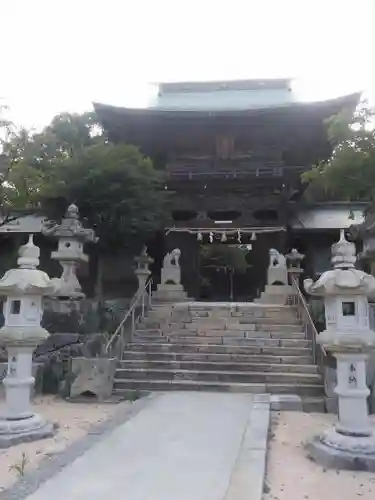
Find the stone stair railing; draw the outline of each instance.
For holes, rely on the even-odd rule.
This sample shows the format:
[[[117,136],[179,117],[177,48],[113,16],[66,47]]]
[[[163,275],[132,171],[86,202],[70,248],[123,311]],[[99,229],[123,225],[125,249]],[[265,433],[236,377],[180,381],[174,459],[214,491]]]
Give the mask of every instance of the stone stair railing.
[[[121,361],[123,354],[126,343],[133,341],[137,326],[146,316],[149,309],[151,309],[152,303],[152,279],[150,278],[142,288],[136,292],[130,304],[129,308],[113,333],[105,347],[105,353],[111,357],[115,357]]]
[[[313,361],[318,367],[321,373],[323,373],[324,359],[327,355],[325,349],[316,341],[319,334],[316,328],[310,313],[309,307],[303,294],[300,288],[297,280],[295,276],[291,275],[291,282],[293,290],[293,293],[290,297],[288,302],[292,305],[296,307],[297,316],[303,327],[305,339],[311,342],[312,348]]]

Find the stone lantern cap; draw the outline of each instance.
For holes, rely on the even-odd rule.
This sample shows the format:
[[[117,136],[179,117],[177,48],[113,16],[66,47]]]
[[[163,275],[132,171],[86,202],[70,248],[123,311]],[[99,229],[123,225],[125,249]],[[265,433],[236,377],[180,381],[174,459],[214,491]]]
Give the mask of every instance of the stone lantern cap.
[[[62,219],[60,224],[56,224],[51,227],[45,226],[42,231],[43,235],[59,238],[73,238],[82,242],[82,243],[91,242],[96,243],[98,240],[93,229],[85,229],[79,219],[79,208],[74,204],[69,205],[63,218]]]
[[[28,242],[20,247],[18,252],[19,256],[17,261],[19,268],[8,270],[0,281],[0,295],[24,295],[28,294],[39,295],[48,295],[54,291],[54,286],[49,277],[46,273],[38,269],[39,263],[40,250],[33,242],[33,235],[30,235]]]
[[[147,246],[144,246],[142,249],[141,254],[138,256],[137,256],[134,258],[135,262],[141,264],[146,263],[150,264],[155,260],[149,256],[147,252]]]
[[[310,279],[303,280],[305,289],[309,294],[318,296],[335,295],[356,295],[373,296],[375,292],[375,277],[353,267],[356,260],[356,251],[354,243],[348,242],[345,238],[344,231],[341,231],[340,240],[336,243],[332,245],[331,254],[331,261],[334,269],[324,272],[315,283]]]
[[[305,257],[305,255],[300,253],[299,252],[296,248],[293,248],[290,252],[290,253],[285,255],[287,261],[291,267],[299,269],[300,267],[301,262]]]

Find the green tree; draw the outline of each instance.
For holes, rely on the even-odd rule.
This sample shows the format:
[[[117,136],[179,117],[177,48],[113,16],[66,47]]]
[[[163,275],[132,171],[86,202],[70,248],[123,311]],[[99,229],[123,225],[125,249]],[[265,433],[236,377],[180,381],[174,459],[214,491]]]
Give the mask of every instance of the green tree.
[[[151,160],[143,156],[136,147],[127,145],[115,145],[103,142],[82,148],[79,154],[58,163],[41,189],[41,197],[44,202],[63,200],[63,204],[74,202],[79,206],[81,215],[88,225],[95,228],[103,249],[110,249],[113,245],[130,246],[141,245],[150,234],[158,228],[162,228],[164,219],[167,213],[167,194],[163,187],[163,176],[153,168]]]
[[[306,193],[308,198],[317,200],[364,201],[373,201],[375,197],[375,130],[373,124],[375,110],[365,105],[361,105],[354,115],[349,111],[345,111],[331,118],[327,121],[328,136],[333,148],[332,156],[314,167],[312,170],[303,175],[303,181],[309,183]]]
[[[73,114],[64,113],[55,117],[52,121],[42,132],[32,133],[24,129],[15,130],[4,144],[4,152],[10,164],[7,174],[4,190],[4,204],[11,208],[36,209],[43,209],[54,218],[61,216],[69,203],[74,202],[79,206],[81,215],[89,225],[95,228],[101,241],[100,246],[107,249],[115,244],[120,246],[141,244],[148,235],[162,225],[167,212],[168,193],[163,189],[163,173],[154,169],[151,160],[143,156],[137,148],[127,145],[110,144],[99,125],[95,113]]]
[[[168,193],[164,188],[163,172],[155,170],[150,159],[143,156],[136,147],[129,145],[117,145],[110,143],[100,126],[94,113],[74,114],[63,113],[55,117],[46,128],[37,134],[24,129],[14,130],[8,136],[3,148],[9,166],[3,192],[3,207],[7,206],[12,212],[16,208],[44,211],[50,219],[59,220],[64,213],[67,205],[73,202],[77,204],[84,224],[94,228],[99,238],[99,243],[93,247],[93,257],[90,261],[98,271],[97,283],[100,284],[100,255],[104,252],[113,251],[120,248],[129,247],[131,252],[137,252],[150,234],[163,226],[164,219],[167,215]]]
[[[200,253],[202,267],[220,269],[224,271],[229,276],[230,294],[230,300],[233,300],[234,295],[233,282],[234,274],[245,274],[247,270],[250,266],[247,261],[248,250],[245,245],[213,244],[201,246]]]

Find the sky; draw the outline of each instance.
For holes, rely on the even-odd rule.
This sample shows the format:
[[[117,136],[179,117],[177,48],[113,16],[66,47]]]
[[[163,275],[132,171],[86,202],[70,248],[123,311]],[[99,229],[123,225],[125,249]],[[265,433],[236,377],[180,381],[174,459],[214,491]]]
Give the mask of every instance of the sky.
[[[77,112],[92,109],[92,101],[133,107],[146,106],[150,95],[150,82],[169,81],[288,77],[294,78],[297,93],[307,100],[323,99],[362,90],[375,96],[375,35],[371,28],[375,26],[375,0],[94,0],[0,0],[0,98],[10,106],[11,118],[23,126],[40,128],[48,123],[55,114],[62,111]]]

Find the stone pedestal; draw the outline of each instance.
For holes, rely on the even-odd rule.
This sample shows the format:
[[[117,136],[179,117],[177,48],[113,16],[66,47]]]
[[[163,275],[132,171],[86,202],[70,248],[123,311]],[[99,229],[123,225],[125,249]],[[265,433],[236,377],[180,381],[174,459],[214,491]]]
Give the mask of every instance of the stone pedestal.
[[[263,291],[260,297],[253,302],[257,303],[268,304],[283,305],[287,304],[289,297],[293,294],[293,290],[292,286],[288,285],[266,285],[264,292]]]
[[[188,300],[187,294],[184,290],[181,284],[166,284],[162,285],[158,285],[157,289],[152,296],[153,302],[180,302]]]

